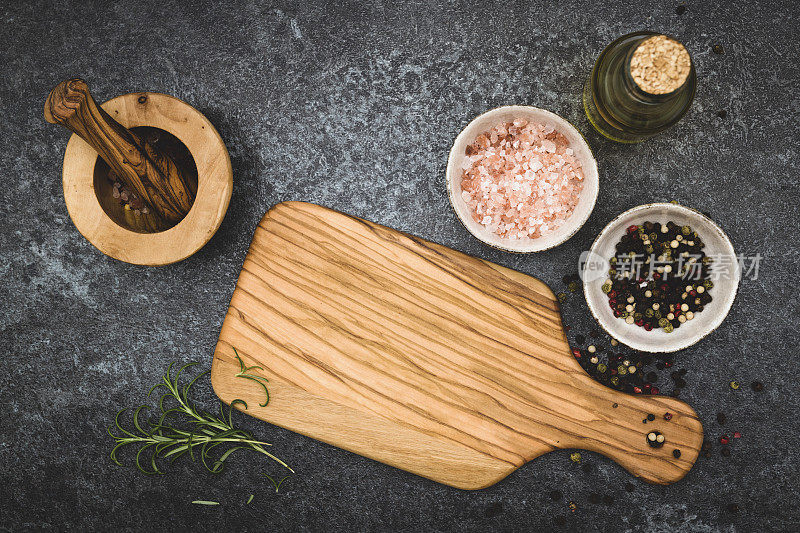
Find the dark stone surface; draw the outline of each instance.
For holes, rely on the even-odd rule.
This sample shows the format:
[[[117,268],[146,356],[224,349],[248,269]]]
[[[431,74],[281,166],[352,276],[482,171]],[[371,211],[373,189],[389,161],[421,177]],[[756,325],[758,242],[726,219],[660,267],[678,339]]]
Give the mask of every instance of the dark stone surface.
[[[10,530],[161,530],[190,528],[240,530],[483,530],[487,529],[621,531],[790,531],[798,522],[797,395],[798,238],[798,23],[794,2],[688,2],[684,14],[675,13],[679,2],[564,2],[441,3],[433,2],[346,3],[128,2],[3,2],[0,12],[1,191],[0,280],[0,404],[0,528]],[[532,274],[563,291],[561,276],[575,271],[577,258],[607,221],[621,211],[652,200],[675,200],[708,212],[729,234],[739,253],[763,255],[759,279],[745,279],[729,318],[715,334],[677,356],[677,367],[689,368],[682,396],[701,414],[709,440],[719,439],[718,411],[728,415],[724,431],[744,434],[723,458],[716,442],[710,460],[701,457],[684,481],[665,487],[645,485],[602,456],[584,452],[585,470],[571,463],[567,451],[545,455],[489,489],[471,493],[449,488],[239,415],[240,424],[266,440],[299,472],[276,494],[258,473],[272,466],[251,455],[233,457],[228,471],[215,477],[187,460],[175,463],[167,476],[149,477],[109,462],[110,438],[104,433],[117,409],[139,403],[170,361],[200,360],[207,367],[254,226],[271,204],[290,199],[312,201],[358,215]],[[77,233],[64,207],[59,174],[68,132],[42,121],[42,105],[50,88],[74,74],[86,77],[99,101],[136,90],[161,91],[184,99],[209,117],[229,146],[236,186],[227,216],[212,242],[190,259],[162,269],[132,266],[104,257]],[[446,198],[443,178],[449,143],[470,119],[489,108],[514,102],[552,109],[577,124],[595,150],[602,176],[598,204],[585,227],[566,244],[540,255],[503,254],[480,244],[458,224]],[[602,47],[621,34],[642,28],[661,29],[682,39],[693,54],[699,73],[699,89],[692,110],[676,128],[643,144],[628,147],[605,141],[592,131],[581,111],[582,84]],[[571,338],[595,327],[579,293],[564,305]],[[207,409],[217,406],[207,382],[194,395]],[[222,506],[202,509],[189,503],[196,499],[219,500]],[[614,496],[613,505],[589,502],[593,492]],[[766,386],[758,395],[748,385],[757,378]],[[735,392],[727,384],[734,378],[745,385]],[[724,45],[724,55],[712,54],[715,42]],[[557,502],[548,496],[556,488],[564,493]]]

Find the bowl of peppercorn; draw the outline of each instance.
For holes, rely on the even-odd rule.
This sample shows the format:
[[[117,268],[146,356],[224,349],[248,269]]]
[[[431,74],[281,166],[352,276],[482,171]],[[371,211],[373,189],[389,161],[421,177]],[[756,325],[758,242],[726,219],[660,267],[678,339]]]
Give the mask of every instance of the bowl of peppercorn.
[[[600,325],[609,335],[633,349],[650,352],[674,352],[693,345],[715,330],[724,321],[734,301],[740,277],[740,266],[731,242],[719,226],[699,211],[673,203],[654,203],[639,206],[620,214],[601,231],[590,249],[582,258],[582,275],[585,297],[590,310]]]

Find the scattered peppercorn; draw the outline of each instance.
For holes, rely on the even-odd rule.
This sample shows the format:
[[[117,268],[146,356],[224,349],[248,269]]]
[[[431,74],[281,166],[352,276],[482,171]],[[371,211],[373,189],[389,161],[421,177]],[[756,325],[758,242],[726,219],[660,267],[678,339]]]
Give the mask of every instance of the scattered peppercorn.
[[[664,420],[668,421],[672,419],[673,415],[671,413],[667,412],[663,415]]]
[[[726,415],[723,413],[717,413],[716,418],[718,424],[720,425],[724,425],[726,421]]]
[[[570,456],[571,461],[575,463],[580,463],[581,459],[581,454],[578,452],[573,452]]]
[[[570,511],[574,513],[575,512],[577,508],[577,504],[573,501],[570,501],[568,504]]]
[[[726,435],[722,435],[720,438],[720,443],[724,445],[727,445],[729,442],[729,437]]]
[[[563,495],[560,491],[556,490],[552,490],[549,494],[551,500],[554,501],[558,501],[562,499]]]
[[[632,492],[635,490],[635,486],[631,483],[629,482],[625,484],[625,490],[628,492]]]
[[[585,338],[583,335],[578,334],[575,338],[575,342],[580,345],[586,344],[585,343],[586,339]]]
[[[727,457],[729,457],[731,453],[729,448],[727,447],[723,447],[720,452],[722,456]]]
[[[672,453],[673,453],[673,455],[676,459],[681,457],[681,451],[678,449],[674,449]]]
[[[650,421],[654,421],[655,419],[655,415],[651,413],[647,415],[647,420]]]
[[[738,389],[740,385],[739,384],[737,381],[731,381],[729,385],[730,385],[731,389],[736,390]]]
[[[657,431],[652,431],[647,434],[646,438],[647,442],[650,446],[654,448],[658,448],[662,447],[665,441],[664,435]]]
[[[751,387],[754,392],[762,392],[764,388],[764,384],[758,381],[754,381],[751,383]]]
[[[733,514],[738,513],[740,508],[738,504],[736,503],[731,503],[727,505],[727,511]]]
[[[569,291],[573,293],[577,291],[579,287],[578,283],[575,281],[571,281],[568,285],[567,287]]]
[[[616,402],[612,404],[612,408],[617,408],[618,406],[618,402],[617,404]]]
[[[725,119],[727,115],[727,111],[723,109],[724,110],[720,110],[715,114],[721,119]]]
[[[677,6],[675,11],[678,16],[680,16],[684,14],[686,10],[687,9],[685,4],[681,4]]]
[[[562,303],[566,301],[567,297],[566,293],[560,292],[557,294],[557,298],[560,303]]]
[[[714,44],[712,47],[712,51],[716,54],[721,55],[725,53],[724,47],[720,44]]]
[[[742,435],[741,434],[739,431],[735,431],[733,434],[733,438],[737,439],[741,438]]]
[[[486,518],[492,518],[501,514],[503,509],[502,507],[502,503],[498,502],[493,502],[488,505],[484,513]]]

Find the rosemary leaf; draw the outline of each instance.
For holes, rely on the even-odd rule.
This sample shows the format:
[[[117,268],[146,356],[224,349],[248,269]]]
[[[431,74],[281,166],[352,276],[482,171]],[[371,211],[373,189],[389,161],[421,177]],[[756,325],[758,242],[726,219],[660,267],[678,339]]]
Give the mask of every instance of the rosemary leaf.
[[[215,501],[196,500],[191,502],[193,504],[202,505],[213,506],[220,505],[220,503]]]

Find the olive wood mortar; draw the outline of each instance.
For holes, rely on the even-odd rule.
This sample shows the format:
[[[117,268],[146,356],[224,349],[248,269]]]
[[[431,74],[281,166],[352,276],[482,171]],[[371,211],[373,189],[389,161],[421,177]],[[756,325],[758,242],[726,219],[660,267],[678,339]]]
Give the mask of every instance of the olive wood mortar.
[[[163,265],[184,259],[202,247],[219,227],[229,204],[232,188],[232,169],[225,145],[211,123],[199,112],[179,99],[159,93],[133,93],[120,96],[100,106],[96,104],[85,81],[76,77],[61,83],[52,90],[45,103],[44,116],[48,122],[65,126],[75,134],[69,140],[64,158],[63,179],[65,200],[71,217],[79,231],[98,249],[109,256],[131,263],[149,265]],[[120,182],[131,194],[131,205],[125,205],[113,196],[112,182]]]
[[[674,398],[656,395],[630,395],[603,386],[585,373],[572,354],[563,329],[557,298],[547,286],[536,278],[379,225],[311,204],[288,201],[272,208],[259,224],[246,257],[215,350],[211,378],[216,395],[242,410],[246,401],[246,413],[294,431],[454,487],[473,489],[489,486],[540,455],[561,448],[578,448],[602,453],[645,481],[663,484],[679,481],[693,466],[703,441],[703,428],[693,408]],[[269,379],[269,401],[264,407],[264,388],[241,375],[237,352],[253,374]],[[660,431],[667,441],[659,448],[650,447],[646,438],[649,431]],[[656,419],[643,423],[650,413]]]

